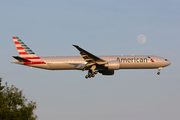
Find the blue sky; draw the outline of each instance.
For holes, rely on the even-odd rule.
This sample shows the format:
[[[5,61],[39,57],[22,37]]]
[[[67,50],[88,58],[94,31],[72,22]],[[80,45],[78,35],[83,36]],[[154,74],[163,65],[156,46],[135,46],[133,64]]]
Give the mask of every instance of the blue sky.
[[[58,0],[39,0],[37,1],[33,0],[29,1],[19,0],[0,0],[0,39],[1,43],[0,52],[1,59],[0,66],[0,75],[3,79],[3,83],[8,82],[9,86],[14,85],[20,89],[23,89],[28,100],[33,100],[37,102],[37,109],[35,112],[38,116],[38,120],[52,120],[61,119],[68,120],[72,119],[77,120],[117,120],[121,119],[128,120],[132,120],[136,119],[141,120],[180,120],[180,114],[179,110],[180,106],[180,97],[179,52],[180,38],[179,34],[180,30],[180,1],[176,0],[166,1],[168,0],[153,0],[149,1],[139,0],[85,0],[68,0],[64,1]],[[99,74],[94,78],[86,80],[84,77],[88,72],[76,71],[50,71],[18,65],[11,63],[13,59],[12,55],[19,55],[12,40],[12,36],[18,36],[26,44],[39,56],[79,56],[79,52],[71,45],[76,44],[96,55],[157,55],[168,59],[171,63],[171,65],[161,70],[161,76],[156,76],[157,69],[151,70],[120,70],[116,71],[114,76],[103,76]],[[144,44],[138,44],[136,37],[140,34],[144,34],[148,41]]]

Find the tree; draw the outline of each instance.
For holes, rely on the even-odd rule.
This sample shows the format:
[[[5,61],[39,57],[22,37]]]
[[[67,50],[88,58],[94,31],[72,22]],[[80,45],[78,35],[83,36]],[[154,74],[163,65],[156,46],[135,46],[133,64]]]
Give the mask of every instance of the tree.
[[[1,82],[2,78],[0,78],[0,120],[36,120],[37,118],[37,117],[34,113],[35,108],[36,110],[36,102],[30,101],[31,102],[27,102],[27,100],[24,95],[23,96],[22,90],[17,90],[19,89],[13,86],[13,85],[10,87],[9,88],[6,81],[5,86],[1,86]]]

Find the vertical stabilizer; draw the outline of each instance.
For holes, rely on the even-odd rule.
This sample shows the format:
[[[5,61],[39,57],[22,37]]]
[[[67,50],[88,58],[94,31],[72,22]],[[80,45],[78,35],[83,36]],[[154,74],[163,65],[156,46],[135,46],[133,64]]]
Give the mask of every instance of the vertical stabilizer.
[[[12,37],[16,46],[17,49],[20,56],[20,57],[33,61],[41,61],[40,57],[39,57],[25,44],[17,37]]]

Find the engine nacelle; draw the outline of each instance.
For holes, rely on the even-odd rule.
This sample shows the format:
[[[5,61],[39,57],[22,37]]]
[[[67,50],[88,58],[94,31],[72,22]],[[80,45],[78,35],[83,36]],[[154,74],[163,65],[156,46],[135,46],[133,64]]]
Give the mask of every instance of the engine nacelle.
[[[109,61],[106,65],[105,63],[105,67],[106,67],[110,70],[119,70],[120,68],[120,63],[117,59],[117,61]]]
[[[102,74],[103,75],[114,75],[114,70],[99,70],[98,72]]]

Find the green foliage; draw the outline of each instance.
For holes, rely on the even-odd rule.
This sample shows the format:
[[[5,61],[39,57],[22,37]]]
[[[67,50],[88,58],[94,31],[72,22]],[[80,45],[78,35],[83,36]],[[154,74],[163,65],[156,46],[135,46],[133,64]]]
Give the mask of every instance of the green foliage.
[[[27,102],[27,100],[24,95],[23,96],[22,90],[17,90],[19,89],[13,86],[13,85],[10,87],[8,87],[7,83],[5,83],[5,87],[1,86],[1,79],[3,78],[0,78],[0,87],[2,90],[0,89],[0,120],[36,120],[37,118],[37,116],[33,113],[36,108],[36,102],[30,101],[31,102]]]

